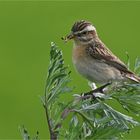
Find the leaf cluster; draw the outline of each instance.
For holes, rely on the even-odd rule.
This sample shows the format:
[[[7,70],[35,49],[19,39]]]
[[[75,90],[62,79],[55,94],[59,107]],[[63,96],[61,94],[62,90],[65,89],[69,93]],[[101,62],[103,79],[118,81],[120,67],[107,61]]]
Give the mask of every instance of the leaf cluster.
[[[68,93],[72,92],[72,88],[69,85],[70,81],[70,72],[67,66],[64,65],[64,61],[63,57],[62,52],[54,43],[51,43],[50,54],[50,63],[49,65],[47,79],[46,78],[45,95],[41,99],[45,109],[50,135],[50,139],[58,139],[75,140],[73,139],[80,140],[88,140],[92,139],[96,140],[103,139],[110,139],[115,140],[119,139],[125,135],[123,134],[129,133],[133,127],[138,126],[139,122],[132,117],[131,118],[132,114],[138,116],[140,113],[140,84],[135,84],[125,83],[116,87],[110,86],[110,89],[107,94],[104,94],[96,92],[91,93],[91,95],[84,95],[74,94],[75,98],[71,101],[67,103],[68,102],[60,102],[60,96],[66,97]],[[135,64],[135,69],[134,69],[137,74],[140,74],[140,59],[137,58]],[[114,107],[114,104],[111,104],[110,101],[117,103],[122,107],[121,111],[120,111]],[[22,134],[24,137],[28,137],[28,133],[25,133],[25,129],[23,129]],[[67,125],[64,126],[66,117],[69,121]],[[86,99],[85,96],[89,96]],[[29,140],[28,138],[24,140]]]

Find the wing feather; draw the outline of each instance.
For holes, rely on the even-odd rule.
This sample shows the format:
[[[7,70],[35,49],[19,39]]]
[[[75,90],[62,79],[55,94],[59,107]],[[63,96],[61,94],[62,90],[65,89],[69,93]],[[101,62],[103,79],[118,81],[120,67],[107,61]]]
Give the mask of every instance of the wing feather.
[[[133,74],[133,72],[129,71],[126,65],[117,57],[101,42],[94,42],[96,43],[91,43],[87,48],[86,50],[89,55],[94,58],[104,62],[105,63],[111,66],[116,68],[117,69],[122,73],[126,73]]]

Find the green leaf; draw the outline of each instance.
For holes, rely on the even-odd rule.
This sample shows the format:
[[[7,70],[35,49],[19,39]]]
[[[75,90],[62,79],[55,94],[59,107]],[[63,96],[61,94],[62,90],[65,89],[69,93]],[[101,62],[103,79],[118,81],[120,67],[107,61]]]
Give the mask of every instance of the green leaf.
[[[127,86],[126,84],[125,90],[124,88],[121,92],[121,90],[118,92],[113,93],[112,96],[115,99],[121,104],[124,109],[128,111],[137,114],[135,115],[139,115],[140,113],[140,93],[139,95],[140,91],[140,84],[128,84]]]

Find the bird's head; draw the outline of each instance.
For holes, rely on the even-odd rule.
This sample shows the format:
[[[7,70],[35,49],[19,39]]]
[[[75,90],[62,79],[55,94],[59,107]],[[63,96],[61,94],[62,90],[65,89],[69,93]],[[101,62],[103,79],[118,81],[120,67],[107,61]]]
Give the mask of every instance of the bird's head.
[[[63,39],[67,42],[69,40],[74,39],[75,42],[86,43],[87,43],[92,40],[96,37],[97,37],[97,34],[96,29],[90,22],[83,20],[75,22],[71,29],[71,33],[64,38],[61,39]]]

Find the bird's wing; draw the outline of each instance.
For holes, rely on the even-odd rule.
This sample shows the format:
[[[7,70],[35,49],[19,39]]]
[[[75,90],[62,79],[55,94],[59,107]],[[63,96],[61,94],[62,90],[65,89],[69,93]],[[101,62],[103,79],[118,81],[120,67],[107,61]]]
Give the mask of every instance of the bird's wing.
[[[117,69],[122,73],[126,73],[133,74],[133,72],[129,71],[126,65],[117,57],[106,47],[105,46],[104,44],[100,42],[98,42],[90,44],[90,46],[86,48],[86,50],[88,54],[89,55],[94,58],[99,60],[111,66],[116,68]]]

